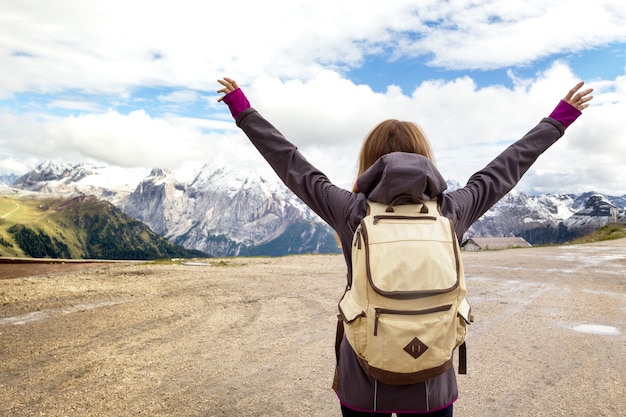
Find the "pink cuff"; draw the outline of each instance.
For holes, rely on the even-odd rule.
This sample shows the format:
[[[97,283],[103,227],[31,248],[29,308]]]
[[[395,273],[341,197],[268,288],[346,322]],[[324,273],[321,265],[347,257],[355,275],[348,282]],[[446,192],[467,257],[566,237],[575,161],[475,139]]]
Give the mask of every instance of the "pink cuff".
[[[230,111],[233,118],[237,119],[241,112],[251,107],[249,102],[243,92],[240,88],[239,88],[224,96],[223,100],[228,106]]]
[[[554,119],[558,121],[562,124],[565,129],[575,121],[575,120],[583,113],[570,104],[563,100],[562,99],[552,112],[549,117]]]

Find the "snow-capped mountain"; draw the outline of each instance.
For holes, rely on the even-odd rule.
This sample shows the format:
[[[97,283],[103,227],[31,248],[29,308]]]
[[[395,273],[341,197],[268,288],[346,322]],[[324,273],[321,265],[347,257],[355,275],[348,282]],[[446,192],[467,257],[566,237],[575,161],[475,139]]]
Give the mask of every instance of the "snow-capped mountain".
[[[617,218],[620,214],[624,217],[624,201],[615,200],[613,201],[606,196],[599,194],[592,194],[585,202],[584,207],[566,219],[563,223],[568,229],[573,229],[582,230],[586,232],[590,232],[602,226],[614,216]],[[614,210],[615,215],[611,214]],[[620,203],[620,206],[615,205]]]
[[[193,179],[187,182],[178,181],[174,173],[161,169],[154,169],[148,177],[144,178],[126,200],[123,210],[148,224],[158,233],[188,248],[200,249],[211,254],[235,255],[245,253],[251,248],[270,242],[275,242],[297,225],[304,226],[302,243],[292,242],[290,253],[308,251],[332,252],[337,250],[334,244],[328,247],[330,229],[282,184],[277,180],[267,180],[253,173],[234,172],[222,167],[217,169],[204,165]],[[323,244],[311,243],[309,237],[320,233],[325,236]]]
[[[140,169],[127,169],[116,167],[106,167],[89,164],[81,164],[75,165],[48,161],[41,164],[31,171],[13,181],[12,187],[20,189],[55,194],[78,193],[89,195],[93,195],[106,200],[117,206],[122,206],[126,198],[135,188],[141,179],[147,175],[148,171]]]
[[[9,186],[10,186],[20,177],[15,174],[2,174],[4,175],[0,175],[0,185]]]
[[[185,172],[154,169],[150,172],[93,166],[85,164],[73,165],[48,162],[14,181],[13,188],[49,193],[78,193],[96,196],[109,201],[130,215],[147,224],[153,231],[189,249],[197,249],[216,256],[233,255],[276,255],[312,252],[338,252],[332,230],[323,222],[275,177],[264,177],[255,172],[236,171],[228,167],[204,165]],[[532,196],[513,190],[477,221],[470,229],[466,237],[521,236],[531,243],[561,243],[596,229],[616,217],[623,221],[626,197],[606,196],[594,193]],[[458,183],[449,180],[449,190],[458,188]]]
[[[192,175],[179,173],[157,168],[139,178],[136,171],[124,176],[122,171],[85,164],[73,165],[47,162],[21,177],[12,186],[16,188],[47,193],[76,193],[93,195],[111,202],[127,214],[147,224],[153,231],[189,249],[197,249],[216,256],[237,255],[273,255],[308,252],[329,253],[338,251],[332,230],[276,178],[266,179],[252,172],[235,171],[225,167],[203,166],[196,168]]]
[[[476,222],[472,226],[468,232],[469,236],[489,236],[494,237],[519,235],[520,231],[529,230],[539,227],[552,226],[556,227],[560,223],[572,216],[579,208],[571,195],[544,195],[536,197],[532,197],[513,189],[497,203]]]
[[[579,195],[567,194],[559,195],[549,194],[532,197],[513,189],[477,221],[472,226],[468,232],[468,237],[497,237],[520,236],[532,244],[562,243],[580,237],[593,231],[612,221],[625,221],[626,196],[619,197],[607,196],[590,192]],[[614,219],[611,211],[615,212]]]

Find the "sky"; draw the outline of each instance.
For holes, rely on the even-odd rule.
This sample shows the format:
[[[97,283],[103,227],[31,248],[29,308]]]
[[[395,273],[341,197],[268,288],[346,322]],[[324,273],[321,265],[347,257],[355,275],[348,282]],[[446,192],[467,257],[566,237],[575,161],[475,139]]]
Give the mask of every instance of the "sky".
[[[443,177],[464,184],[469,177],[537,124],[579,80],[594,90],[592,104],[556,144],[543,154],[516,188],[528,194],[598,192],[616,196],[626,195],[626,4],[623,0],[399,0],[328,0],[280,1],[124,0],[0,0],[0,174],[23,174],[45,161],[128,168],[148,172],[154,167],[178,170],[204,163],[274,175],[235,124],[225,104],[217,102],[218,79],[226,76],[236,79],[254,107],[299,148],[301,152],[339,186],[350,188],[356,172],[356,159],[363,139],[378,122],[391,118],[414,121],[426,131]]]

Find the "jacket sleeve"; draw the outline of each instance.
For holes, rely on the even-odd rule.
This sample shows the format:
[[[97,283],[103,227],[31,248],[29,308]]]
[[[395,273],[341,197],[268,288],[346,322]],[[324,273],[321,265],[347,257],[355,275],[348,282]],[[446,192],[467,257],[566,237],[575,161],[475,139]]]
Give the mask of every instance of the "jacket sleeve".
[[[271,124],[266,120],[252,107],[243,111],[236,120],[237,126],[241,128],[253,144],[270,165],[287,187],[291,190],[309,207],[335,230],[342,227],[345,222],[357,199],[356,194],[336,186],[319,170],[306,160],[301,154],[295,145],[290,142]]]
[[[485,167],[470,177],[466,186],[448,193],[447,204],[453,205],[448,210],[454,213],[456,234],[460,238],[471,225],[504,196],[515,187],[518,182],[540,155],[558,140],[564,133],[563,125],[552,118],[544,118],[540,123],[519,140],[511,145]]]

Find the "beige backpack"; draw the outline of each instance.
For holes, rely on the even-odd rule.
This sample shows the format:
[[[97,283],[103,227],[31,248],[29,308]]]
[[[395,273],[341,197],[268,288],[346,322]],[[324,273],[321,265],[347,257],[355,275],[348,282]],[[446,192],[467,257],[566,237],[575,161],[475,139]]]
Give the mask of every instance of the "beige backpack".
[[[469,305],[465,299],[466,287],[458,243],[450,220],[441,214],[437,201],[425,201],[411,197],[420,203],[396,205],[397,199],[389,205],[368,201],[369,213],[362,220],[355,233],[352,249],[352,275],[347,289],[339,304],[340,317],[343,322],[347,339],[357,355],[363,368],[371,377],[388,384],[400,385],[421,382],[441,374],[452,366],[453,351],[459,346],[459,373],[465,373],[465,344],[466,326],[471,322]]]

